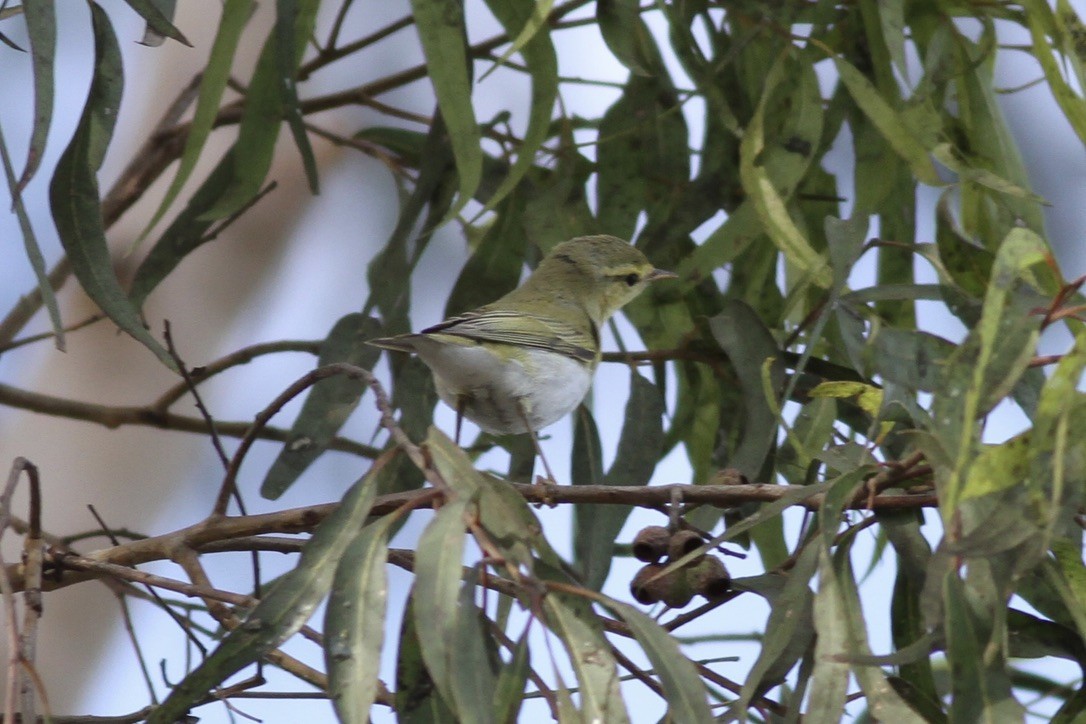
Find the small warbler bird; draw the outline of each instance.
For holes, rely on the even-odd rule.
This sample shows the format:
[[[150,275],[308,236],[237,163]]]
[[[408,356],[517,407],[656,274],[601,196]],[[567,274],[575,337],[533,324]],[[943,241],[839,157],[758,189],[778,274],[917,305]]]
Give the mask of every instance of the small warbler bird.
[[[638,249],[614,236],[598,235],[575,238],[555,246],[520,287],[491,303],[415,333],[371,340],[370,344],[391,350],[414,353],[431,369],[440,398],[457,412],[457,439],[462,416],[468,418],[485,431],[498,434],[531,433],[538,452],[535,433],[571,412],[584,399],[601,356],[600,327],[619,309],[656,280],[677,277],[673,273],[656,269]]]

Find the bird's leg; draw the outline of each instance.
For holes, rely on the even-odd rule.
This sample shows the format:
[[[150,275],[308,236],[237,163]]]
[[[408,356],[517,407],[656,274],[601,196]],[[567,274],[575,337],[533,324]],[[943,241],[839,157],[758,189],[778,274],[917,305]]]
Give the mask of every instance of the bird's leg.
[[[542,463],[547,476],[552,484],[557,484],[557,480],[551,470],[540,445],[537,433],[532,427],[529,421],[528,412],[525,401],[519,398],[516,402],[517,409],[519,413],[527,431],[531,438],[533,446]]]
[[[454,443],[459,447],[459,441],[464,413],[467,402],[467,396],[463,394],[457,395],[456,416]]]

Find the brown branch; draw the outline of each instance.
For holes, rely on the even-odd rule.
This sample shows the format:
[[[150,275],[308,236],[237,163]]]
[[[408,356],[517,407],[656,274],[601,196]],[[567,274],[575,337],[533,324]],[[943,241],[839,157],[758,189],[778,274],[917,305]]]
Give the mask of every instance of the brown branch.
[[[179,415],[157,409],[153,406],[114,406],[83,402],[24,390],[0,382],[0,404],[37,413],[97,423],[111,429],[127,425],[144,426],[171,430],[204,434],[208,432],[206,423],[202,418]],[[374,447],[343,438],[336,437],[328,448],[368,458],[374,458],[381,453]],[[241,439],[252,425],[246,422],[219,422],[216,426],[219,435]],[[281,428],[265,427],[257,435],[258,439],[285,442],[290,440],[290,431]]]
[[[655,486],[630,486],[584,485],[566,486],[514,484],[519,493],[528,501],[534,503],[600,504],[631,505],[642,507],[657,507],[670,503],[673,490],[678,490],[684,503],[695,503],[721,508],[728,508],[751,502],[772,502],[795,493],[795,486],[764,484],[732,485],[698,485],[678,484]],[[907,509],[938,506],[936,493],[925,492],[913,494],[878,495],[872,501],[873,509],[880,510]],[[825,495],[812,495],[794,504],[811,510],[819,508],[824,500]],[[867,499],[853,499],[847,507],[857,509],[867,507]]]
[[[213,518],[167,534],[128,542],[73,558],[65,558],[66,562],[82,558],[95,563],[107,563],[126,567],[169,558],[171,550],[180,545],[203,551],[250,550],[266,540],[268,549],[286,552],[290,546],[282,539],[252,538],[268,534],[293,534],[309,532],[334,511],[339,503],[326,503],[262,514]],[[772,502],[793,491],[793,486],[760,484],[740,485],[701,485],[627,486],[581,485],[560,486],[516,483],[510,485],[528,501],[534,503],[623,505],[654,508],[671,500],[672,490],[679,489],[685,503],[693,502],[725,508],[749,502]],[[431,501],[417,501],[417,508],[431,507],[439,497],[431,487],[379,496],[370,511],[373,516],[388,515],[421,497],[431,497]],[[937,496],[933,493],[881,494],[874,498],[874,510],[912,509],[937,506]],[[82,568],[78,564],[67,567],[80,569],[78,573],[70,571],[44,581],[44,590],[52,590],[101,576],[88,567]],[[23,590],[22,566],[15,564],[7,569],[14,590]],[[815,509],[821,502],[822,496],[815,495],[796,503],[797,507]],[[852,500],[851,508],[866,508],[867,499]]]

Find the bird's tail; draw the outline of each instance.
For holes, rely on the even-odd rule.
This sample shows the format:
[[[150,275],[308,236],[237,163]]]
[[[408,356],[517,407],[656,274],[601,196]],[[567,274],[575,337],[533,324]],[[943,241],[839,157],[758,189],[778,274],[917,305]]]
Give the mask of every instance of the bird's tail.
[[[400,335],[398,336],[368,340],[367,344],[384,349],[409,353],[414,353],[416,350],[414,342],[415,335]]]

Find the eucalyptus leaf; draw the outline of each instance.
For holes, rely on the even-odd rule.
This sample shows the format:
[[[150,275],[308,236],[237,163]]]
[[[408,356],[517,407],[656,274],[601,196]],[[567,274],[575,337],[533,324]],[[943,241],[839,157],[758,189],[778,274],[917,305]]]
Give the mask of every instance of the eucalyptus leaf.
[[[171,690],[170,696],[148,716],[148,724],[172,724],[230,676],[278,646],[302,627],[328,592],[340,559],[356,538],[358,530],[366,520],[375,497],[372,472],[354,484],[338,507],[316,529],[304,548],[297,566],[267,589],[258,604],[238,627],[230,631],[216,649]]]
[[[324,654],[329,680],[329,694],[341,722],[347,724],[368,722],[371,708],[377,696],[379,682],[378,675],[384,636],[388,591],[388,578],[385,568],[387,561],[390,529],[396,520],[393,515],[364,527],[346,549],[336,569],[324,618]]]
[[[467,55],[463,8],[453,0],[412,0],[413,15],[438,104],[449,133],[449,139],[455,159],[459,180],[457,201],[445,218],[450,218],[464,207],[472,198],[481,180],[483,156],[480,144],[480,133],[472,103],[471,65]]]
[[[324,451],[357,406],[367,387],[365,381],[338,375],[317,382],[309,389],[297,418],[291,428],[290,436],[266,475],[261,487],[261,495],[268,499],[278,499]],[[377,336],[381,325],[376,319],[353,313],[338,320],[321,346],[317,367],[342,361],[368,370],[376,363],[380,350],[365,343]]]
[[[108,16],[97,4],[91,4],[91,12],[95,41],[94,71],[88,98],[74,136],[58,161],[50,186],[50,203],[60,240],[81,286],[102,311],[122,329],[153,352],[169,368],[176,371],[177,365],[164,347],[147,331],[135,308],[125,295],[116,274],[105,234],[96,173],[101,166],[113,133],[123,91],[123,73],[120,50]]]
[[[656,386],[634,372],[631,376],[631,389],[625,412],[625,421],[614,462],[601,481],[602,485],[647,485],[657,462],[663,442],[662,416],[664,411],[663,401]],[[633,507],[617,505],[590,506],[581,505],[574,510],[574,543],[575,559],[583,574],[586,586],[599,591],[607,577],[614,555],[614,543]]]

